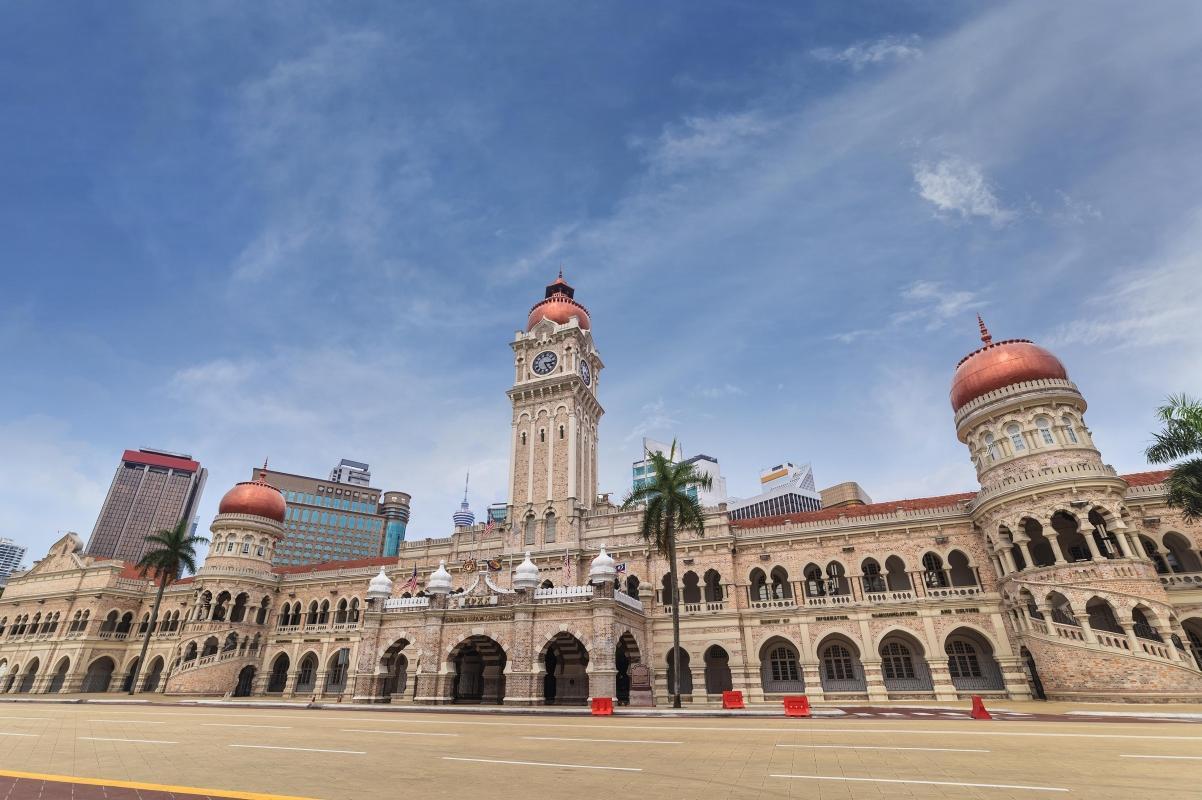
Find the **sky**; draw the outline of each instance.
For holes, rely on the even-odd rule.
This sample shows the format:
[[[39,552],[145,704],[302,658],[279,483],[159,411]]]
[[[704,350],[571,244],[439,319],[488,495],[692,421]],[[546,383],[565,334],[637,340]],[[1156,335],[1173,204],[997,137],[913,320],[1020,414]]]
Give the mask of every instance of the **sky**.
[[[981,312],[996,338],[1030,338],[1056,352],[1091,405],[1086,418],[1108,464],[1139,472],[1158,406],[1169,393],[1202,394],[1202,157],[1202,3],[557,1],[500,3],[75,3],[0,2],[0,355],[0,534],[26,544],[35,559],[66,529],[88,537],[123,448],[147,446],[191,453],[211,471],[200,514],[206,529],[224,491],[268,458],[273,469],[323,476],[343,457],[370,462],[376,486],[413,494],[409,539],[448,535],[469,468],[473,509],[505,499],[512,337],[560,266],[590,312],[603,362],[599,482],[603,491],[626,492],[644,434],[718,457],[732,496],[755,494],[760,469],[787,460],[812,463],[819,486],[855,479],[876,501],[970,490],[977,486],[967,451],[957,440],[947,393],[956,361],[979,345],[975,315]]]

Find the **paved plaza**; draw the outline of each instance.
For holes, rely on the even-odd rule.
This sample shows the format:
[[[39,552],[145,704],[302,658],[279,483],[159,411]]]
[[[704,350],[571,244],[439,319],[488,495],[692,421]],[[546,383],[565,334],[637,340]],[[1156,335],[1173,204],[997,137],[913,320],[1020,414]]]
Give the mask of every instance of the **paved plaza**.
[[[932,798],[1017,798],[1070,795],[1086,798],[1195,798],[1202,769],[1202,723],[1112,717],[1024,718],[1027,708],[991,721],[974,721],[941,709],[848,710],[845,716],[793,721],[780,717],[721,718],[593,717],[395,711],[362,709],[247,708],[219,706],[7,703],[0,705],[0,798],[159,798],[191,796],[344,800],[384,796],[527,798],[541,796],[675,798],[699,797]],[[88,781],[78,787],[53,781],[66,775]]]

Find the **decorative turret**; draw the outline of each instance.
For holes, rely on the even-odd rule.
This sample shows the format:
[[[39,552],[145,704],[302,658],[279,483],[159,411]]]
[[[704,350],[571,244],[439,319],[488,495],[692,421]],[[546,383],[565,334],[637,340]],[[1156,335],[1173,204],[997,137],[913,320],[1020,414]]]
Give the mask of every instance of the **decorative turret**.
[[[270,573],[276,544],[284,535],[283,524],[287,514],[287,505],[281,492],[266,482],[266,472],[262,471],[255,480],[238,483],[224,495],[219,504],[219,511],[210,528],[212,534],[209,552],[203,569],[210,570],[220,568]]]
[[[614,559],[607,554],[603,543],[598,554],[590,563],[589,582],[595,585],[604,585],[610,583],[616,579],[616,565]]]
[[[382,565],[378,574],[370,581],[366,597],[370,600],[377,599],[381,600],[388,599],[392,595],[394,584],[392,580],[386,575],[385,569]]]
[[[538,587],[540,580],[540,574],[538,568],[531,559],[530,551],[526,551],[525,555],[525,559],[514,571],[512,581],[513,588],[519,590],[531,590]]]
[[[534,306],[529,314],[526,328],[528,332],[542,320],[547,319],[559,324],[564,324],[574,317],[580,328],[585,330],[589,329],[591,324],[588,312],[584,306],[574,300],[574,289],[564,280],[561,268],[558,278],[546,287],[545,298]]]
[[[429,594],[434,595],[447,595],[451,590],[452,577],[445,566],[445,560],[440,560],[438,569],[433,572],[429,577],[426,583],[425,591]]]

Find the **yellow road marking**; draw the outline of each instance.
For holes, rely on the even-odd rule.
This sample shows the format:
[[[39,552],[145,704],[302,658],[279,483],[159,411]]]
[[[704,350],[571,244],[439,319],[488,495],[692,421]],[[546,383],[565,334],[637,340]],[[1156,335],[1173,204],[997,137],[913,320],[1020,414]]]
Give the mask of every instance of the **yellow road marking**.
[[[143,782],[79,777],[4,770],[0,770],[0,777],[71,783],[98,786],[109,786],[142,790],[223,798],[232,798],[236,800],[314,800],[310,798],[251,792],[220,790],[157,784]]]

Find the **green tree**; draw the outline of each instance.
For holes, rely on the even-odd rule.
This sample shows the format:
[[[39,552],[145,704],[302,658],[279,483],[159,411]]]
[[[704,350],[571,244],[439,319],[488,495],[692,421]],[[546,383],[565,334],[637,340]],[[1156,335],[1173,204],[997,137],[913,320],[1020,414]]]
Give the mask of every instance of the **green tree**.
[[[673,708],[681,708],[680,688],[681,680],[678,582],[677,572],[676,537],[681,531],[694,531],[700,536],[704,536],[704,512],[698,500],[687,491],[692,487],[708,491],[712,483],[710,477],[697,472],[692,463],[675,463],[676,445],[675,440],[667,457],[661,452],[649,453],[650,474],[643,484],[634,488],[625,499],[623,508],[642,507],[641,532],[643,539],[669,560],[671,589],[673,643],[672,659],[673,669]]]
[[[1146,456],[1150,463],[1165,463],[1178,462],[1172,468],[1168,481],[1168,505],[1181,509],[1184,518],[1190,521],[1202,519],[1202,401],[1183,394],[1169,397],[1166,404],[1158,409],[1158,415],[1163,425],[1162,431],[1154,435],[1155,442],[1146,449]]]
[[[193,574],[197,568],[196,545],[208,542],[206,538],[191,534],[189,520],[181,519],[174,528],[162,530],[145,538],[152,546],[137,564],[140,574],[157,582],[158,586],[148,626],[145,630],[140,655],[133,668],[128,693],[133,696],[137,688],[137,681],[148,650],[151,634],[155,629],[162,599],[166,588],[180,578],[185,570]]]

